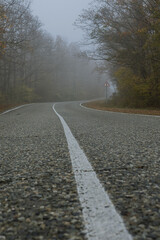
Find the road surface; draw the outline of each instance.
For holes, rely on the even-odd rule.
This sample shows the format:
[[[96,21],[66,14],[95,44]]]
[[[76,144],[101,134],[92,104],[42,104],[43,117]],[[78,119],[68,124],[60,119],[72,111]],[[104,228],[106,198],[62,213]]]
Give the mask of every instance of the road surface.
[[[105,191],[109,196],[116,209],[117,213],[122,217],[125,225],[134,240],[153,239],[160,240],[160,150],[159,144],[160,142],[160,118],[152,116],[145,116],[107,112],[92,110],[81,107],[78,102],[57,103],[53,112],[52,103],[36,104],[28,105],[0,116],[0,240],[22,239],[31,240],[46,240],[69,239],[73,240],[88,239],[103,239],[105,238],[86,234],[88,230],[84,217],[84,207],[78,194],[77,185],[75,178],[75,174],[64,130],[61,122],[56,113],[60,115],[67,124],[80,147],[83,151],[91,165]],[[109,234],[105,239],[122,239]],[[125,239],[130,239],[130,235],[126,231]],[[93,171],[89,170],[87,174]],[[92,187],[93,183],[88,186]]]

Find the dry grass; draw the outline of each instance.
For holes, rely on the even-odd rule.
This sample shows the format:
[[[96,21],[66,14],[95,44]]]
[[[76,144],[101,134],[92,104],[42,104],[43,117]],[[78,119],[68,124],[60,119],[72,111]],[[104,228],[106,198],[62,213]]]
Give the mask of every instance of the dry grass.
[[[105,100],[100,100],[102,101],[95,101],[84,103],[83,105],[90,108],[106,111],[118,112],[127,113],[137,114],[152,115],[156,115],[160,116],[160,109],[142,109],[126,108],[109,107],[106,104]]]
[[[19,105],[10,104],[8,105],[0,105],[0,113],[1,113],[5,111],[13,108],[18,106]]]

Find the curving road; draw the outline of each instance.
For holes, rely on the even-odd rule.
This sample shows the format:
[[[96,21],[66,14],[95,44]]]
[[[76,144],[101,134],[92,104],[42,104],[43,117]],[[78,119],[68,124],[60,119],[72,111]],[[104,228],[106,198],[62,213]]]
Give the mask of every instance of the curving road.
[[[26,106],[0,116],[0,240],[23,239],[29,240],[70,239],[105,239],[104,237],[93,236],[87,234],[87,230],[86,223],[83,219],[84,210],[80,203],[73,168],[66,138],[63,127],[58,117],[52,108],[53,103],[45,103],[43,104],[34,104]],[[91,164],[94,171],[113,203],[117,211],[122,217],[127,228],[132,235],[134,240],[143,240],[160,239],[160,147],[160,118],[152,116],[145,116],[107,112],[92,110],[81,107],[78,102],[68,102],[64,103],[56,103],[55,108],[56,112],[64,119],[81,148]],[[113,240],[123,238],[112,235],[107,235],[106,239]],[[123,239],[130,239],[130,236]]]

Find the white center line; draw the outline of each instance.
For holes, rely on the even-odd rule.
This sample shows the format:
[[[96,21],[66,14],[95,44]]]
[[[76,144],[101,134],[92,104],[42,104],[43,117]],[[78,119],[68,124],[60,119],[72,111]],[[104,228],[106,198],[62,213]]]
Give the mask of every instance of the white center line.
[[[59,118],[63,126],[67,141],[75,177],[80,201],[81,203],[86,230],[86,235],[89,240],[132,240],[131,236],[126,229],[123,221],[119,214],[116,212],[115,208],[101,184],[96,175],[84,152],[80,147],[77,141],[73,135],[67,124],[64,120],[57,112],[54,104],[53,109]]]

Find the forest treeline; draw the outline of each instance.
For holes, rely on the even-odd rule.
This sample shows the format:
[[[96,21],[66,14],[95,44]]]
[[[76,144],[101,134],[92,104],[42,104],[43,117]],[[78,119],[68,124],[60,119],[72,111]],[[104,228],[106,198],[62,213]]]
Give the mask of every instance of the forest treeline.
[[[90,60],[86,53],[81,51],[75,43],[68,44],[60,37],[53,38],[51,35],[44,31],[38,18],[32,15],[29,1],[13,0],[0,0],[0,104],[17,103],[39,101],[51,101],[72,100],[93,98],[99,96],[99,84],[100,74],[95,70],[96,66],[94,62]]]
[[[83,11],[76,23],[76,25],[83,29],[87,33],[92,44],[96,44],[98,47],[98,57],[106,61],[106,68],[110,70],[110,75],[117,85],[117,92],[113,98],[112,103],[123,106],[136,107],[160,107],[160,0],[95,0],[89,9]]]

